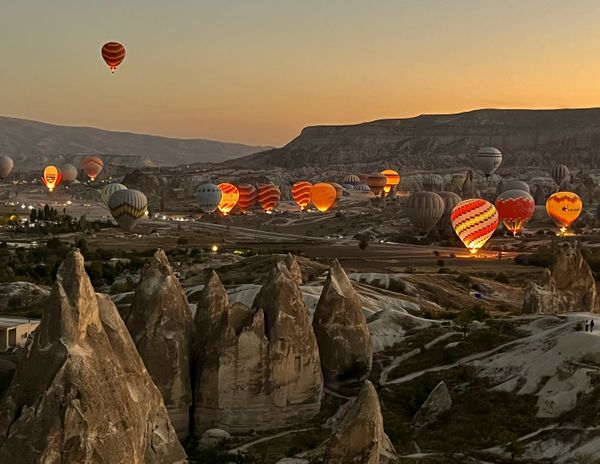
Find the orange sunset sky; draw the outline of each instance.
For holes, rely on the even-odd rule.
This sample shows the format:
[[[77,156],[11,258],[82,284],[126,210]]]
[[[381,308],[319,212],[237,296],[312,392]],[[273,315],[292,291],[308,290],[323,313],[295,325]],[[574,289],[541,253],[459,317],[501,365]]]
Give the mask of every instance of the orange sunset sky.
[[[381,118],[406,117],[424,113],[455,112],[483,107],[535,108],[600,106],[600,2],[591,0],[558,1],[552,0],[320,0],[177,0],[169,1],[137,0],[92,1],[70,0],[1,0],[0,5],[0,115],[40,120],[60,124],[79,125],[180,137],[206,138],[262,145],[283,145],[308,125],[354,123]],[[114,39],[126,45],[127,57],[113,77],[100,57],[100,45]]]

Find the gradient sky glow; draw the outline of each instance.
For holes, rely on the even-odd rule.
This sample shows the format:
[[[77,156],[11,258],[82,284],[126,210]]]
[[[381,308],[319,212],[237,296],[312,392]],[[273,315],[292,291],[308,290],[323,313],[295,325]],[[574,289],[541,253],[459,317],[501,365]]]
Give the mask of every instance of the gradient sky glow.
[[[283,145],[307,125],[353,123],[376,119],[412,116],[424,113],[454,112],[483,107],[569,107],[600,106],[600,3],[596,0],[313,0],[0,0],[0,114],[63,124],[81,125],[181,137],[197,137],[254,144]],[[114,77],[99,56],[102,43],[112,40],[123,42],[129,53]]]

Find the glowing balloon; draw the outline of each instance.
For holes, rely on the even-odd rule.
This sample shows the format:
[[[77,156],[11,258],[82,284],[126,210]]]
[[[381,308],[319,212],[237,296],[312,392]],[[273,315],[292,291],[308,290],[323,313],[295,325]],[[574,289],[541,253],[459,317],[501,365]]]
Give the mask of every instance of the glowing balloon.
[[[43,172],[42,181],[47,188],[50,193],[60,184],[62,177],[61,173],[56,166],[50,165],[45,168]]]
[[[379,196],[379,195],[387,183],[387,178],[385,175],[378,173],[373,173],[368,175],[367,184],[375,196]]]
[[[491,147],[482,147],[473,155],[473,159],[474,163],[487,177],[496,171],[500,165],[502,161],[502,153],[497,148]]]
[[[386,177],[386,184],[384,187],[384,192],[387,193],[391,190],[392,187],[396,187],[400,182],[400,176],[397,171],[390,169],[386,169],[380,173]]]
[[[199,208],[205,213],[213,213],[217,208],[220,202],[223,195],[222,191],[217,185],[213,184],[201,184],[195,191],[195,196],[199,203]]]
[[[328,183],[319,183],[314,185],[311,189],[310,193],[310,197],[312,202],[319,211],[324,212],[328,211],[331,207],[331,206],[335,204],[337,195],[335,187]]]
[[[266,212],[271,212],[280,200],[281,193],[278,187],[272,184],[263,184],[258,187],[258,202],[262,209]]]
[[[563,164],[553,166],[551,174],[554,181],[559,187],[569,178],[570,174],[568,167]]]
[[[113,74],[117,68],[123,61],[125,57],[126,53],[125,49],[123,45],[117,42],[109,42],[104,44],[101,50],[101,53],[104,60],[109,67]]]
[[[482,199],[468,199],[460,202],[453,210],[451,216],[451,221],[455,232],[471,254],[476,254],[485,244],[494,233],[499,223],[499,217],[496,208],[490,203]]]
[[[14,165],[13,161],[10,157],[2,155],[1,157],[0,155],[0,178],[5,178],[9,176],[13,169]]]
[[[546,209],[548,214],[563,233],[572,225],[582,212],[583,204],[579,196],[571,192],[556,192],[549,197],[546,202]]]
[[[418,233],[424,235],[430,232],[443,215],[444,209],[444,200],[436,192],[414,192],[408,197],[406,208],[406,213],[411,222],[416,229]]]
[[[106,206],[108,206],[110,197],[117,191],[128,189],[125,185],[118,183],[110,183],[112,184],[105,185],[102,189],[100,193],[101,199]]]
[[[244,183],[238,185],[239,197],[237,205],[241,211],[246,211],[252,207],[256,203],[257,197],[257,191],[255,187],[250,184]]]
[[[67,163],[60,168],[63,178],[64,179],[62,179],[64,183],[69,184],[75,181],[77,177],[78,173],[78,170],[73,164]]]
[[[298,181],[292,186],[291,190],[291,194],[292,198],[297,204],[301,211],[305,209],[309,205],[311,198],[311,189],[313,186],[310,182],[304,181]]]
[[[495,205],[499,215],[505,226],[515,236],[520,233],[524,225],[531,217],[535,209],[535,202],[532,196],[527,191],[515,189],[516,190],[508,190],[502,193],[496,200]]]
[[[129,231],[133,229],[140,218],[144,217],[147,213],[147,198],[143,193],[137,190],[129,189],[114,191],[109,200],[109,209],[113,217],[117,222],[120,228]]]
[[[82,161],[82,167],[92,182],[99,175],[103,168],[104,164],[101,158],[94,156],[86,156]]]
[[[234,208],[237,203],[239,199],[239,192],[236,186],[230,183],[221,183],[217,185],[222,192],[222,196],[220,201],[217,207],[223,214],[227,215]]]

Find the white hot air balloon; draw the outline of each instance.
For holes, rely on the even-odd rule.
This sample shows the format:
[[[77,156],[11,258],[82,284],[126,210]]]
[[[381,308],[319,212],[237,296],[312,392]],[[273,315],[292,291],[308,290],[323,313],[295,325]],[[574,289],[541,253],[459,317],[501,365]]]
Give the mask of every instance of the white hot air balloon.
[[[487,177],[494,173],[498,168],[502,161],[502,153],[497,148],[491,147],[481,147],[473,156],[473,161],[477,168],[479,168]]]
[[[5,178],[9,176],[13,169],[14,165],[12,158],[4,155],[0,156],[0,178]]]
[[[116,191],[128,189],[125,185],[118,183],[113,183],[106,185],[102,188],[101,193],[101,198],[105,205],[108,207],[110,197],[111,197]]]
[[[217,185],[208,183],[198,186],[195,192],[195,196],[198,201],[200,209],[205,213],[214,213],[221,201],[223,194],[221,189]]]
[[[78,174],[78,170],[74,165],[70,163],[65,163],[67,164],[62,165],[60,169],[62,174],[62,181],[66,184],[70,184],[76,180]]]

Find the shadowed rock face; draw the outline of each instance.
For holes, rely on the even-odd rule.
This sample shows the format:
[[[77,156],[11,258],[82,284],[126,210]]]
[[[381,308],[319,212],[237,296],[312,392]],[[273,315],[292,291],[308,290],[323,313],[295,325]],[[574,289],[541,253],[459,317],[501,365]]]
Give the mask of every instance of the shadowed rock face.
[[[384,426],[378,396],[374,387],[371,382],[365,381],[355,402],[345,415],[330,441],[325,454],[325,462],[329,464],[385,464],[397,462],[395,451],[384,431]]]
[[[313,317],[313,325],[319,348],[323,374],[326,385],[334,388],[341,383],[363,380],[369,374],[372,364],[372,349],[370,336],[365,317],[363,313],[360,299],[340,264],[336,260],[330,270]]]
[[[554,247],[554,261],[551,273],[545,274],[545,281],[541,285],[531,282],[524,294],[523,313],[554,313],[577,312],[600,312],[596,284],[591,269],[583,257],[578,244],[570,242],[561,242]]]
[[[198,337],[195,421],[197,432],[217,427],[230,432],[273,429],[301,424],[319,412],[323,386],[317,344],[308,319],[308,311],[302,300],[301,292],[285,264],[281,261],[256,298],[253,310],[240,303],[229,306],[227,295],[216,274],[212,275],[201,296],[195,318]]]
[[[192,403],[192,383],[190,371],[193,334],[193,321],[186,296],[163,251],[159,249],[151,259],[148,266],[145,270],[136,289],[134,302],[125,322],[147,369],[162,395],[174,428],[180,438],[186,437],[189,429],[189,409]]]
[[[444,381],[441,381],[431,392],[424,403],[421,406],[413,418],[413,423],[417,428],[421,428],[436,422],[440,416],[450,410],[452,406],[452,399],[449,391]]]
[[[77,251],[71,251],[59,269],[57,279],[38,330],[34,333],[33,340],[21,359],[10,387],[0,405],[0,462],[29,463],[144,463],[184,463],[185,455],[172,427],[160,393],[152,381],[118,312],[108,296],[96,294],[85,272],[83,256]]]

